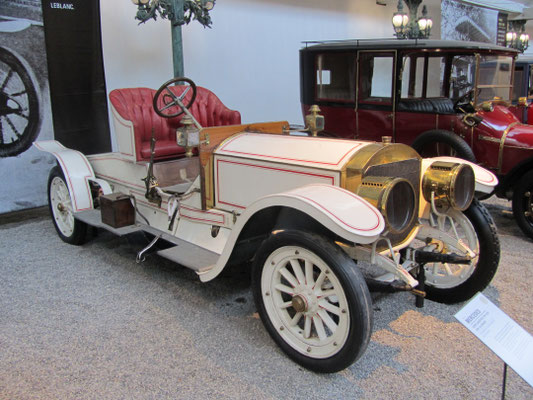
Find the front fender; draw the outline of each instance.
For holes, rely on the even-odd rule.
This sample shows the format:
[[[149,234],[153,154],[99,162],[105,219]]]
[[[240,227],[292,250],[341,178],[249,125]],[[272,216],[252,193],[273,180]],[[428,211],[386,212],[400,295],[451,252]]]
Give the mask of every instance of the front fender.
[[[77,212],[94,208],[89,183],[89,179],[96,182],[102,187],[104,194],[110,193],[111,190],[107,182],[95,178],[94,172],[86,157],[78,151],[66,148],[61,144],[54,140],[46,140],[32,143],[40,151],[50,153],[55,156],[63,172],[69,190],[74,212]]]
[[[489,194],[493,192],[498,183],[498,179],[493,173],[482,167],[476,164],[466,160],[454,157],[440,156],[442,157],[436,157],[423,159],[422,168],[422,174],[424,174],[427,169],[433,162],[437,161],[441,161],[457,163],[469,164],[473,169],[475,176],[475,191]]]
[[[264,209],[274,207],[282,207],[295,209],[306,214],[337,235],[350,242],[364,244],[374,242],[385,228],[385,222],[379,211],[365,200],[351,192],[338,187],[324,184],[311,184],[285,192],[275,194],[263,197],[253,203],[241,214],[230,235],[222,253],[215,267],[199,277],[204,281],[208,281],[214,278],[223,270],[242,231],[250,219],[258,212]]]

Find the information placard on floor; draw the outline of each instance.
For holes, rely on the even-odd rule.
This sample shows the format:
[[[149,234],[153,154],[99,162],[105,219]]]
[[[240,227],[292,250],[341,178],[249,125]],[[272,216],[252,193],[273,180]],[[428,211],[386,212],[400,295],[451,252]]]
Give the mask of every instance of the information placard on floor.
[[[533,387],[533,337],[519,325],[501,310],[482,294],[478,293],[474,298],[455,314],[455,318],[468,329],[508,365],[524,379],[529,385]]]

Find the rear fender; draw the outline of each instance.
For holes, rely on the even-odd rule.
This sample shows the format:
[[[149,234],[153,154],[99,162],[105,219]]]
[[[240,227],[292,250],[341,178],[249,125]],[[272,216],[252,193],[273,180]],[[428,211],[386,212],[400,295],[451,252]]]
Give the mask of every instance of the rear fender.
[[[489,194],[493,192],[495,187],[498,185],[498,180],[496,176],[491,172],[484,168],[476,164],[466,160],[454,157],[446,157],[444,156],[440,157],[429,158],[423,159],[422,168],[422,176],[427,169],[433,162],[438,161],[452,162],[457,163],[461,163],[470,165],[473,169],[475,176],[475,191],[484,193]]]
[[[251,204],[239,217],[230,235],[222,253],[215,267],[200,276],[202,281],[208,281],[216,277],[223,269],[227,263],[236,244],[240,234],[255,214],[268,208],[275,207],[294,209],[306,214],[335,234],[349,242],[365,244],[374,242],[385,228],[385,223],[383,217],[377,209],[362,198],[344,189],[334,186],[322,184],[312,184],[288,191],[263,197]]]
[[[95,177],[93,169],[85,156],[78,151],[66,148],[61,144],[54,140],[47,140],[33,143],[35,147],[41,151],[49,153],[55,156],[63,172],[69,190],[74,212],[77,212],[93,208],[93,201],[90,188],[89,181],[93,181],[100,185],[104,194],[111,193],[112,190],[107,182]]]

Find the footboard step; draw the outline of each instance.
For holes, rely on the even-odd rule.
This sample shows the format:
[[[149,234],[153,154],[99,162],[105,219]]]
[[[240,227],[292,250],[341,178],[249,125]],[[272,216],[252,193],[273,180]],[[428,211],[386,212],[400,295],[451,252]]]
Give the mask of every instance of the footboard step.
[[[75,218],[92,226],[105,229],[119,236],[121,236],[142,230],[140,226],[136,224],[126,226],[119,228],[115,228],[102,222],[101,215],[101,211],[93,209],[91,210],[83,211],[75,213],[74,216]]]
[[[215,265],[220,255],[190,243],[182,241],[182,243],[176,246],[163,250],[157,251],[157,254],[168,259],[193,270],[198,273],[206,272]]]

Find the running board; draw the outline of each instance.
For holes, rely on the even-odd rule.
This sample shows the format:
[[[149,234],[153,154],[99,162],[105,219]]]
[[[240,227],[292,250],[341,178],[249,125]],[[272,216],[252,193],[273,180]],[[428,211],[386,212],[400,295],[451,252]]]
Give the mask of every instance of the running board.
[[[149,226],[136,224],[118,228],[114,228],[102,222],[100,210],[92,210],[82,211],[74,214],[75,218],[92,226],[105,229],[119,236],[121,236],[140,231],[145,231],[151,233],[156,236],[160,235],[161,238],[175,245],[167,249],[157,251],[156,254],[168,259],[194,271],[199,274],[204,273],[211,269],[217,262],[220,255],[216,253],[188,242]]]
[[[102,228],[107,230],[119,236],[125,235],[142,230],[141,226],[135,224],[126,226],[119,228],[115,228],[102,222],[101,217],[101,211],[93,209],[74,213],[74,218],[75,218],[87,224],[98,228]]]
[[[206,272],[214,267],[216,264],[220,255],[185,241],[181,241],[181,243],[173,247],[155,252],[158,253],[157,254],[181,265],[193,270],[199,274]]]

